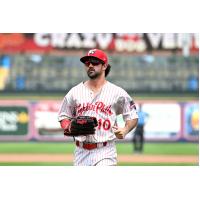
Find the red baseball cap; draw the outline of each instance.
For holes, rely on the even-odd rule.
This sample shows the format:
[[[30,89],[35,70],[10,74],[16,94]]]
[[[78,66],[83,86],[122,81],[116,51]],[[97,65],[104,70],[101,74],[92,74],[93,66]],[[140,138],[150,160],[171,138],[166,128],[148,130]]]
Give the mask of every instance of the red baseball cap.
[[[94,57],[99,59],[105,63],[106,64],[108,64],[108,58],[106,54],[101,50],[97,49],[92,49],[88,51],[87,55],[81,58],[80,59],[81,62],[84,63],[91,57]]]

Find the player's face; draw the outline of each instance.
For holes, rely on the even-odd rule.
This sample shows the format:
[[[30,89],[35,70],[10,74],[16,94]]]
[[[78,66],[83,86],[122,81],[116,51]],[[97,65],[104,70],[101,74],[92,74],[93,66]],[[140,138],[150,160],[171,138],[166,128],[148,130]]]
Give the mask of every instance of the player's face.
[[[91,79],[95,79],[100,76],[103,72],[102,68],[103,64],[102,62],[96,59],[92,59],[85,62],[85,64],[87,73],[89,78]]]

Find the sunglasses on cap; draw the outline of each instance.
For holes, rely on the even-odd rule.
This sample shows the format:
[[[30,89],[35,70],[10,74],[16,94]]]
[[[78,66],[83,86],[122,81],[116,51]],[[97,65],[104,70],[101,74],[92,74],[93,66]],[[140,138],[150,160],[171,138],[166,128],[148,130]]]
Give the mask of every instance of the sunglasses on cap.
[[[96,66],[100,64],[105,64],[101,61],[96,59],[93,59],[86,61],[85,64],[88,68],[91,63],[93,66]]]

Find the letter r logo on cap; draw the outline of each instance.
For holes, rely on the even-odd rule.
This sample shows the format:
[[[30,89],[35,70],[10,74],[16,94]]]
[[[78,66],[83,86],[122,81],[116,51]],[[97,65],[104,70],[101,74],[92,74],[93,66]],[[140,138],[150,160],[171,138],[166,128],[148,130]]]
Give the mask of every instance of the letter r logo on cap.
[[[96,49],[93,49],[89,51],[88,54],[88,55],[93,54],[95,53]]]

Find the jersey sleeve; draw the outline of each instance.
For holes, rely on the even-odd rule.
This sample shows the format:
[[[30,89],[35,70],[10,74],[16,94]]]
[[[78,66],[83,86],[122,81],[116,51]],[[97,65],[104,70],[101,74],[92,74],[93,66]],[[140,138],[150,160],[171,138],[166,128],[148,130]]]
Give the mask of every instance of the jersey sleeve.
[[[61,104],[58,114],[58,121],[60,121],[64,119],[72,119],[70,118],[74,117],[75,113],[75,103],[73,99],[72,91],[70,90],[64,98]]]
[[[123,116],[124,121],[130,120],[138,118],[138,115],[137,111],[136,106],[133,100],[130,96],[126,91],[122,91],[121,95],[119,97],[118,102],[121,108],[121,113]]]

